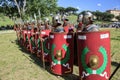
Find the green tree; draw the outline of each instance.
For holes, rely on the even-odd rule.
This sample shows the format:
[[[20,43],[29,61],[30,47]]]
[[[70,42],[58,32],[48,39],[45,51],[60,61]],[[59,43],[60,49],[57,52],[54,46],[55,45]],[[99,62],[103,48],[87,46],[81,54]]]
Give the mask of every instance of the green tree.
[[[38,13],[40,9],[41,15],[42,16],[46,16],[50,14],[51,13],[55,13],[56,10],[57,12],[57,0],[0,0],[0,3],[5,11],[3,10],[3,12],[7,13],[11,12],[8,10],[10,9],[14,15],[14,13],[17,14],[15,13],[19,14],[19,18],[20,16],[22,20],[23,18],[23,20],[30,16],[33,16],[35,12],[38,16],[39,13]],[[6,6],[4,7],[3,7],[5,3]],[[13,9],[15,11],[12,11],[12,7]],[[8,11],[8,12],[4,12],[6,11]],[[7,7],[7,10],[6,8]],[[18,12],[15,12],[16,11]]]
[[[8,16],[15,16],[15,15],[19,17],[23,19],[24,14],[25,16],[26,6],[26,0],[0,0],[1,7],[3,8],[3,13],[4,13]],[[18,15],[19,13],[19,16]]]
[[[60,14],[64,14],[65,13],[65,9],[67,8],[62,7],[58,7],[58,12],[59,10]]]
[[[103,16],[102,12],[98,11],[94,12],[91,12],[96,16],[97,20],[102,20],[102,14]]]
[[[94,11],[96,12],[91,12],[96,16],[97,20],[102,21],[111,21],[112,18],[114,18],[114,15],[106,12]]]
[[[111,21],[112,19],[113,17],[114,19],[114,15],[107,12],[103,12],[101,17],[103,21]]]
[[[55,13],[57,10],[57,0],[28,0],[27,7],[28,7],[27,14],[29,14],[29,16],[33,15],[35,12],[38,16],[38,14],[39,9],[42,17],[50,15],[51,13]]]
[[[120,15],[115,17],[117,18],[115,19],[119,19],[117,20],[120,21]]]
[[[71,13],[75,14],[78,10],[77,8],[71,7],[67,7],[65,11],[69,13]]]

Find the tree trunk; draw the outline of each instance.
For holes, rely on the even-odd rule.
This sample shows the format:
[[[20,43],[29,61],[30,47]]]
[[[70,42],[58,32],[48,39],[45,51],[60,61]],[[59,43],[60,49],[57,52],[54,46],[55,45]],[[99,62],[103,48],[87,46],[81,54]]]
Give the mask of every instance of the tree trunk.
[[[23,10],[22,8],[23,12],[22,10],[24,16],[26,10],[25,6],[26,8],[26,0],[24,0],[23,3]]]
[[[17,7],[19,15],[20,15],[20,19],[21,17],[21,13],[20,6],[19,6],[17,1],[15,0],[14,1]]]
[[[24,17],[26,9],[25,10],[26,4],[26,0],[23,1],[23,7],[21,9],[18,2],[16,1],[18,0],[14,0],[15,3],[17,7],[18,11],[19,14],[21,19],[24,20]]]

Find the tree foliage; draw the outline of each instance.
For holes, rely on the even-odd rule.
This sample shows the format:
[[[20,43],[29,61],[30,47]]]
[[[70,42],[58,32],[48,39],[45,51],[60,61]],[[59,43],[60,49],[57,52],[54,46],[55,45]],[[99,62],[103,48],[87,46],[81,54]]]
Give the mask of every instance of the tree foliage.
[[[107,12],[94,11],[92,12],[92,11],[89,11],[90,12],[94,15],[93,17],[96,17],[96,20],[98,20],[98,21],[111,21],[113,17],[114,18],[114,15]],[[80,12],[80,14],[84,14],[86,11],[82,11],[82,12]],[[88,11],[88,10],[87,10]]]
[[[40,9],[41,15],[42,16],[46,16],[50,14],[51,13],[55,13],[57,10],[57,3],[56,5],[57,0],[28,0],[27,6],[29,10],[27,10],[27,13],[29,13],[29,15],[33,15],[35,12],[38,16],[38,12]]]
[[[71,7],[63,8],[65,7],[58,7],[58,12],[60,12],[60,14],[70,13],[75,14],[77,14],[75,13],[79,10],[77,8]]]
[[[65,9],[67,8],[62,7],[58,7],[58,12],[59,10],[60,14],[64,14],[65,13]]]
[[[105,13],[102,13],[102,20],[107,21],[111,21],[112,19],[113,17],[114,19],[114,15],[107,12],[103,12]]]
[[[78,11],[78,9],[73,7],[67,7],[65,11],[69,13],[69,12],[74,13],[77,11]]]
[[[94,11],[96,12],[91,12],[96,16],[97,20],[102,21],[111,21],[112,19],[113,17],[114,19],[114,15],[106,12]]]
[[[19,17],[23,19],[24,14],[25,16],[26,6],[26,0],[0,0],[0,4],[3,11],[2,12],[6,14],[8,17],[10,14],[11,17],[15,16]]]
[[[120,15],[115,17],[117,18],[115,19],[119,19],[117,20],[120,21]]]
[[[45,16],[50,14],[51,13],[55,13],[55,12],[57,9],[57,0],[0,0],[0,6],[1,4],[0,10],[2,10],[2,12],[3,12],[7,15],[9,15],[16,14],[17,16],[22,18],[23,19],[34,15],[35,14],[41,14],[41,16]],[[12,15],[14,16],[16,15]]]

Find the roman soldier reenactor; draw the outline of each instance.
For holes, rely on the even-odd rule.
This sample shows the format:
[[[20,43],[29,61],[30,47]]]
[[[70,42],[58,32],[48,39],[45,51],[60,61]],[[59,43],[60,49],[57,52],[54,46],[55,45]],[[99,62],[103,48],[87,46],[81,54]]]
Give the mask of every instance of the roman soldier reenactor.
[[[94,31],[99,31],[99,27],[93,24],[94,20],[93,22],[93,14],[90,12],[86,11],[84,14],[80,14],[78,18],[78,20],[79,24],[77,29],[83,31],[89,31],[87,32]]]
[[[55,32],[64,32],[64,29],[62,25],[61,19],[60,19],[59,15],[57,15],[53,17],[52,20],[53,24],[53,28],[52,31]]]

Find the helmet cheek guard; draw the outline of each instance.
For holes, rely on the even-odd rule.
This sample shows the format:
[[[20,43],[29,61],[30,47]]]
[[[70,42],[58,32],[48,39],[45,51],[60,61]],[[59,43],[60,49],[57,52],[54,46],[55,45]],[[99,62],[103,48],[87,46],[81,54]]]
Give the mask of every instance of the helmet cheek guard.
[[[80,15],[78,15],[77,23],[78,22],[82,22],[83,16],[81,13]]]

